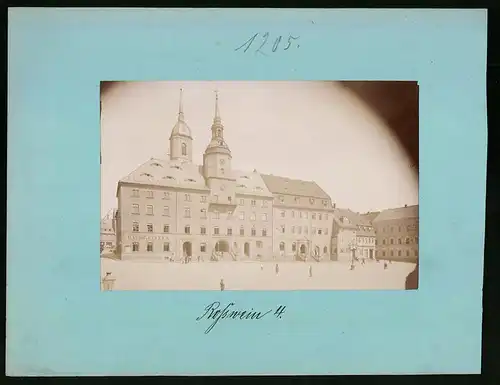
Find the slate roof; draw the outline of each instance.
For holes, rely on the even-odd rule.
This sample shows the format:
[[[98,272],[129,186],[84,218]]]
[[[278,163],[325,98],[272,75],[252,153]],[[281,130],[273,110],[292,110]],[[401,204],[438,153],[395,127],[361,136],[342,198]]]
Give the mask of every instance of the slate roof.
[[[333,215],[336,222],[340,227],[345,228],[356,229],[356,234],[360,236],[375,236],[375,231],[371,222],[369,218],[364,215],[354,212],[348,209],[344,209],[336,208]],[[342,222],[340,217],[345,217],[348,219],[348,223]]]
[[[391,209],[384,210],[372,221],[377,222],[395,220],[413,218],[419,218],[419,205],[413,205],[409,206]]]
[[[202,166],[180,159],[175,160],[151,158],[150,160],[144,163],[131,173],[119,181],[122,183],[128,183],[154,185],[161,187],[166,187],[203,190],[209,191],[203,174],[203,170]],[[268,190],[266,185],[260,174],[256,172],[248,172],[236,170],[232,170],[230,177],[236,180],[236,193],[272,198],[272,193]]]
[[[330,197],[315,181],[306,181],[266,174],[262,174],[262,178],[269,190],[274,194],[283,194],[292,195],[322,199],[330,199]]]

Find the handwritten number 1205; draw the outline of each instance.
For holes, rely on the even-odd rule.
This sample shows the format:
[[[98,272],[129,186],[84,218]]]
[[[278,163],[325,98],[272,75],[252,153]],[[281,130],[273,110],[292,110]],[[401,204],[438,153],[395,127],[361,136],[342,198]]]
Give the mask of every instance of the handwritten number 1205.
[[[259,32],[254,35],[243,44],[234,50],[237,51],[243,49],[243,52],[247,52],[253,44],[253,47],[256,48],[255,53],[259,53],[267,55],[264,49],[269,40],[269,32],[266,32],[262,37],[261,41],[254,44],[255,41],[259,35]],[[293,42],[299,39],[299,36],[295,37],[290,34],[286,43],[281,44],[281,48],[286,51],[292,46]],[[278,36],[274,41],[270,50],[274,53],[280,48],[280,44],[284,38],[282,36]],[[294,47],[299,48],[298,43]]]

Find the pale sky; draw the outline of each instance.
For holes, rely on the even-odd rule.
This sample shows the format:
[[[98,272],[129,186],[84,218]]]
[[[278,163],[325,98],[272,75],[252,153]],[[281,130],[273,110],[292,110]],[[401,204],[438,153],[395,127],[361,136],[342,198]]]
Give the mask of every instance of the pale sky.
[[[210,139],[210,129],[214,114],[215,90],[219,90],[219,105],[226,141],[232,153],[233,169],[246,170],[317,182],[339,207],[361,212],[418,204],[418,181],[409,166],[410,162],[404,151],[381,120],[359,100],[335,82],[176,82],[135,82],[119,83],[104,96],[102,103],[101,138],[102,156],[101,195],[103,215],[111,209],[117,207],[116,192],[117,181],[151,158],[168,158],[169,136],[177,118],[180,88],[182,88],[185,119],[193,134],[193,162],[202,165],[202,155]]]

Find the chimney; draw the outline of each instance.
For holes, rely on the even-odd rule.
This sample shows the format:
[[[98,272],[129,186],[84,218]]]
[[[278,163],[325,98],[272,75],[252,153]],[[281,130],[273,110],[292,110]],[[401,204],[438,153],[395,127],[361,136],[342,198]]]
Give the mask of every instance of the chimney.
[[[405,204],[404,207],[407,208],[407,204]]]

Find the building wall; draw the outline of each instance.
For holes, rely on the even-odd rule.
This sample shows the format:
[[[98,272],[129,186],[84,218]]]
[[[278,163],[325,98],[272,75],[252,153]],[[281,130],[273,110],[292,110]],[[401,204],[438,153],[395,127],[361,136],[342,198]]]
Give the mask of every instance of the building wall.
[[[120,233],[119,237],[122,243],[121,254],[123,259],[140,257],[162,259],[168,256],[179,260],[183,255],[183,245],[188,241],[191,245],[191,255],[195,258],[199,256],[208,261],[218,241],[227,242],[228,248],[240,258],[245,258],[245,244],[248,244],[249,258],[255,258],[259,255],[264,256],[272,256],[272,202],[269,198],[237,196],[237,206],[217,205],[209,205],[209,191],[200,191],[138,186],[122,184],[118,194],[120,215],[118,228]],[[133,251],[133,242],[138,243],[139,251]],[[135,213],[132,205],[139,205],[139,214]],[[147,212],[147,205],[153,206],[152,215]],[[152,243],[153,252],[147,250],[147,243]],[[165,243],[169,244],[168,251],[163,248]],[[134,224],[138,225],[138,231],[134,231]],[[148,228],[148,224],[152,225],[152,231]],[[256,235],[251,235],[254,228]],[[239,233],[243,228],[243,236]]]
[[[394,220],[377,222],[374,223],[376,231],[377,258],[382,259],[405,260],[413,261],[417,259],[419,250],[418,243],[418,235],[419,223],[418,218],[406,218]]]
[[[363,258],[370,258],[370,256],[374,258],[376,257],[376,236],[358,235],[356,237],[356,253],[358,257]]]
[[[356,231],[353,229],[349,229],[343,228],[336,226],[336,232],[332,240],[332,247],[336,247],[332,255],[331,259],[339,261],[350,261],[352,258],[352,252],[351,247],[356,244]]]
[[[331,249],[331,245],[332,223],[333,219],[331,210],[327,209],[323,209],[322,205],[318,207],[291,206],[277,203],[275,199],[275,204],[273,210],[274,223],[273,227],[274,239],[274,245],[273,250],[274,256],[290,260],[294,260],[302,244],[306,247],[306,255],[310,256],[317,248],[321,257],[325,259],[330,259]]]

